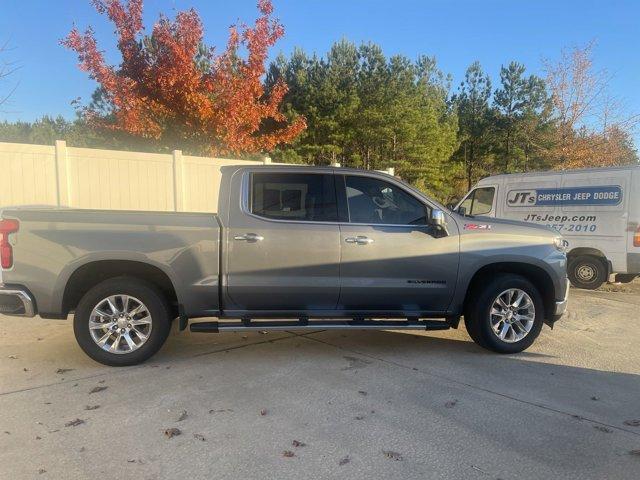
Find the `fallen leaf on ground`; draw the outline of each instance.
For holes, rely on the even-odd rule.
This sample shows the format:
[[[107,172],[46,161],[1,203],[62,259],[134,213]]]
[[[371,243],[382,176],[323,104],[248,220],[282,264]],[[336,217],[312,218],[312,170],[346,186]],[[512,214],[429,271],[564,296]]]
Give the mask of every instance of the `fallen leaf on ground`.
[[[41,440],[41,437],[40,436],[36,436],[35,439],[37,440]]]
[[[18,359],[18,356],[16,355],[9,355],[8,358],[11,359]]]
[[[623,423],[628,426],[639,427],[640,425],[640,420],[638,419],[634,419],[630,420],[625,420]]]
[[[640,456],[640,449],[637,449],[629,451],[629,454],[635,456]]]
[[[164,431],[164,435],[168,438],[172,438],[175,436],[181,435],[181,430],[177,428],[169,428]]]
[[[84,409],[88,411],[92,410],[96,410],[96,409],[100,408],[100,405],[86,405]]]
[[[383,451],[383,454],[388,458],[395,461],[399,461],[403,460],[403,458],[401,454],[397,452],[391,451]]]
[[[365,417],[363,415],[359,415],[354,418],[357,420],[363,420]]]
[[[38,474],[42,474],[46,473],[46,470],[42,468],[41,467],[38,471]]]
[[[357,392],[359,393],[359,394],[363,396],[366,396],[368,393],[365,391],[361,391],[363,390]]]
[[[105,390],[109,387],[106,386],[96,386],[89,391],[89,394],[97,393]]]
[[[591,399],[591,400],[595,401],[599,401],[600,399],[600,398],[596,396],[592,396]]]
[[[604,433],[612,433],[613,430],[601,425],[594,425],[594,427],[593,428],[600,431]]]
[[[81,419],[77,418],[76,419],[65,423],[65,427],[74,427],[85,423],[85,421]]]
[[[448,408],[452,408],[456,406],[458,401],[456,400],[458,399],[453,399],[455,400],[448,401],[445,403],[445,407]]]
[[[75,370],[71,368],[59,368],[56,370],[56,374],[64,374],[68,372]]]
[[[287,450],[285,452],[284,450],[282,454],[284,458],[285,457],[290,458],[295,456],[295,453],[291,451]]]
[[[185,420],[187,418],[188,414],[186,410],[182,410],[177,420],[179,422]]]
[[[204,442],[206,439],[204,435],[198,433],[194,433],[196,434],[193,434],[194,438],[196,438],[196,439]]]
[[[261,409],[260,414],[262,416],[268,415],[266,414],[268,413],[266,409]]]
[[[303,442],[297,440],[293,440],[292,442],[292,446],[296,448],[305,447],[307,444]]]
[[[209,414],[222,413],[229,412],[233,412],[233,410],[231,409],[211,409],[213,410],[209,410]]]
[[[343,466],[349,463],[350,463],[350,459],[348,456],[343,458],[337,463],[341,466]]]
[[[24,373],[25,372],[26,372],[30,371],[26,368],[23,368]]]

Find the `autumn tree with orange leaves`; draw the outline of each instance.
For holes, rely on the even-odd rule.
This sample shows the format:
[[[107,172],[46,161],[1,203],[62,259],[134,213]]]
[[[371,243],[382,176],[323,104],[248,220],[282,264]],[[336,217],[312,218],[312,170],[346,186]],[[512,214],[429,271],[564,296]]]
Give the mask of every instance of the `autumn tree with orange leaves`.
[[[147,139],[167,148],[185,148],[193,152],[221,155],[238,155],[269,151],[278,145],[289,143],[305,129],[305,120],[302,116],[289,121],[280,110],[281,102],[288,89],[283,81],[276,82],[267,93],[263,81],[268,51],[285,32],[281,23],[273,17],[273,7],[270,0],[258,0],[259,16],[252,27],[232,25],[225,50],[219,54],[203,43],[203,23],[194,9],[177,13],[174,21],[161,15],[150,35],[145,35],[142,22],[143,0],[91,0],[99,14],[106,15],[115,26],[117,45],[123,59],[118,67],[107,64],[90,27],[83,33],[74,27],[61,43],[78,54],[80,68],[99,84],[95,101],[81,109],[81,114],[91,126],[123,133],[134,137]],[[246,52],[245,59],[239,54],[242,47]]]

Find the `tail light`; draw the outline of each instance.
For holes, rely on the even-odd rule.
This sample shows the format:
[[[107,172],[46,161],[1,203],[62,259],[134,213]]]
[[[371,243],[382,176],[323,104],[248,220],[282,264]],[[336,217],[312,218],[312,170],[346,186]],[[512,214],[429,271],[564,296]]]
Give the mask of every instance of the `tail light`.
[[[634,234],[633,241],[634,248],[635,247],[640,247],[640,225],[638,225]]]
[[[2,219],[0,222],[0,264],[2,269],[8,269],[12,267],[13,263],[13,252],[12,247],[9,241],[9,235],[18,231],[19,227],[19,221],[12,219]]]

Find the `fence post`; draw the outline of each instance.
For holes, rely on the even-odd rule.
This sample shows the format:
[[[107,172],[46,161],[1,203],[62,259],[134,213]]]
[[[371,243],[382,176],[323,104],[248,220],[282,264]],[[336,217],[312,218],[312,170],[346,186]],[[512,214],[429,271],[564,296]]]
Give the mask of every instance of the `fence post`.
[[[184,194],[185,196],[184,179],[184,160],[181,150],[173,150],[173,175],[174,197],[174,209],[176,212],[185,211],[185,201]]]
[[[67,151],[66,141],[62,140],[56,140],[55,144],[56,183],[57,206],[72,206],[71,197],[71,187],[69,179],[69,175]]]

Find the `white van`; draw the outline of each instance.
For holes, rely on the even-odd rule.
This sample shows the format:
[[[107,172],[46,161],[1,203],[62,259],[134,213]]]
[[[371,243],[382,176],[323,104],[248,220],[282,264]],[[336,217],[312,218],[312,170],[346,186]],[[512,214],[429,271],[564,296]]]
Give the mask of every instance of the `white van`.
[[[616,274],[616,281],[629,282],[640,274],[640,166],[601,168],[535,173],[498,175],[483,179],[455,206],[458,211],[467,215],[497,217],[547,225],[559,231],[569,243],[568,252],[568,275],[573,285],[581,288],[596,289],[612,274]]]

